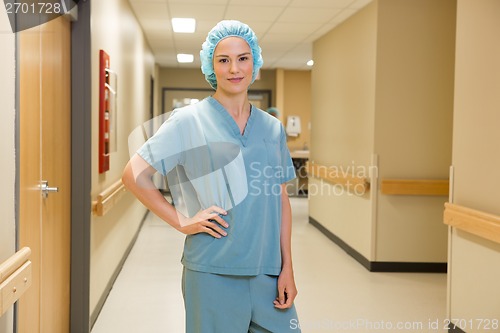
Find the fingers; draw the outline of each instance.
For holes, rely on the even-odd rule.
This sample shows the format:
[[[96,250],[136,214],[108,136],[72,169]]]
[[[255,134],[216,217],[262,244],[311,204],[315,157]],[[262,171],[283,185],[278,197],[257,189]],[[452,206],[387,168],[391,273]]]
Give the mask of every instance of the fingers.
[[[279,289],[278,287],[278,295],[275,301],[274,302],[275,307],[278,308],[282,309],[286,308],[284,306],[286,303],[286,296],[285,289],[280,287]]]
[[[211,217],[207,219],[207,221],[212,223],[216,223],[226,228],[229,226],[227,222],[218,215],[216,214],[217,215],[212,215]]]
[[[220,207],[214,205],[205,210],[207,212],[214,212],[215,214],[216,215],[220,214],[221,215],[227,215],[227,211],[226,211]]]
[[[219,215],[227,215],[227,212],[223,209],[217,206],[212,206],[207,209],[203,212],[208,213],[206,220],[201,222],[204,227],[203,231],[217,238],[221,238],[223,236],[227,236],[227,232],[220,227],[221,226],[225,228],[229,228],[229,224]]]
[[[227,215],[227,212],[223,209],[217,206],[212,206],[207,209],[198,212],[194,217],[187,219],[187,223],[181,223],[181,232],[188,234],[206,233],[216,238],[220,238],[224,236],[227,236],[227,232],[222,228],[228,228],[229,224],[220,216]]]
[[[274,301],[275,308],[282,309],[286,309],[290,308],[293,304],[293,302],[290,297],[285,297],[286,301],[280,300],[279,297]],[[286,296],[286,293],[285,294]]]
[[[198,218],[198,222],[204,221],[204,220],[212,222],[216,222],[221,225],[227,228],[228,226],[227,222],[222,219],[220,215],[227,215],[227,212],[223,209],[217,206],[212,206],[207,209],[204,210],[197,214]]]
[[[208,221],[204,222],[201,223],[203,227],[202,231],[207,233],[213,236],[213,237],[220,238],[223,236],[227,236],[227,232],[220,227],[219,226],[216,222],[212,222],[216,220],[210,219]],[[224,222],[225,225],[228,226],[227,223]]]
[[[278,295],[275,301],[273,302],[276,308],[281,309],[287,309],[291,307],[297,294],[296,290],[295,292],[287,291],[284,287],[282,288],[278,288]]]

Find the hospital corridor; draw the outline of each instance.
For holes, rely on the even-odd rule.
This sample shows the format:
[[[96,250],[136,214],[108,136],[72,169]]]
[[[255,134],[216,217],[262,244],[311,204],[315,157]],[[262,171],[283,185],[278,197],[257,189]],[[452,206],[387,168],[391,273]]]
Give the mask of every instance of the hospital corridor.
[[[370,273],[308,222],[308,199],[295,197],[291,199],[293,216],[293,247],[295,272],[299,293],[296,302],[299,313],[299,323],[292,322],[291,326],[300,326],[303,332],[438,332],[446,332],[446,274],[398,273]],[[105,303],[91,333],[122,332],[184,332],[184,310],[180,284],[182,269],[180,262],[183,237],[155,216],[147,215],[136,242]],[[321,251],[321,256],[310,256],[315,251]]]
[[[0,206],[0,333],[360,333],[395,332],[500,333],[500,130],[500,0],[4,0],[0,10],[1,185]]]

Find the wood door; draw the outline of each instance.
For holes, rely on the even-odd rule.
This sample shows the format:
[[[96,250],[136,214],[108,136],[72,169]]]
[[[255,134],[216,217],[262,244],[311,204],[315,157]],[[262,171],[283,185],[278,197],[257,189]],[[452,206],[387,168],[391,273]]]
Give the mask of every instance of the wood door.
[[[70,23],[63,16],[42,25],[20,33],[19,40],[20,92],[20,189],[19,240],[20,246],[29,246],[32,250],[33,272],[33,285],[19,303],[18,327],[20,333],[69,333],[70,269],[70,231],[71,157],[70,153],[71,135],[71,102]],[[49,192],[46,198],[40,187],[42,181],[47,181],[49,187],[58,187],[58,192]]]

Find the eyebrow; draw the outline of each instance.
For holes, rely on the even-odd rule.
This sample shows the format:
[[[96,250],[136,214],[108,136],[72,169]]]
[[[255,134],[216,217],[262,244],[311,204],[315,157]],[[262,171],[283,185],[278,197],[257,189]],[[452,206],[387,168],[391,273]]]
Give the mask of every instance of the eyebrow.
[[[238,57],[246,55],[251,55],[251,52],[247,52],[243,53],[236,56]],[[222,55],[217,55],[214,57],[231,57],[228,55],[220,54]]]

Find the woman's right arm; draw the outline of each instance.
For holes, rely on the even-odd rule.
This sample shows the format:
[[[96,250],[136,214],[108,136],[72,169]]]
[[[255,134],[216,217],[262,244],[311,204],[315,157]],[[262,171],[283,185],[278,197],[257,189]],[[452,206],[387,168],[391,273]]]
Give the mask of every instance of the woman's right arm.
[[[161,192],[157,189],[152,180],[152,177],[157,171],[139,155],[134,154],[125,167],[122,177],[122,181],[125,187],[138,198],[139,201],[151,211],[176,229],[185,234],[196,234],[202,232],[208,233],[214,237],[219,238],[228,234],[219,226],[228,227],[227,223],[218,214],[226,215],[227,213],[222,208],[215,206],[209,208],[201,211],[191,218],[186,217],[179,213],[165,198]]]

